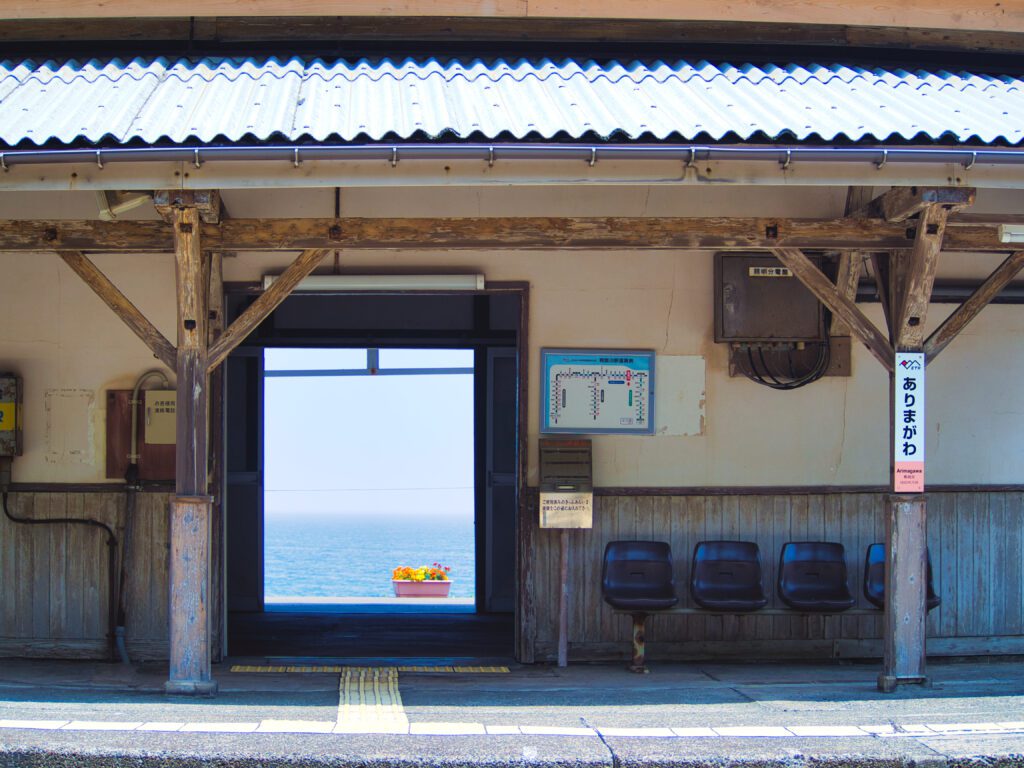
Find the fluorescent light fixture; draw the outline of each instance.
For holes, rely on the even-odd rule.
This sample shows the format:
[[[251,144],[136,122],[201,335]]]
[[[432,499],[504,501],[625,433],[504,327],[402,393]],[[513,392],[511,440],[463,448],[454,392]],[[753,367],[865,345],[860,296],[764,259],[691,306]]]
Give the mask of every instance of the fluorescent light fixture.
[[[466,291],[481,290],[485,288],[485,280],[483,275],[476,274],[454,275],[440,275],[424,274],[422,275],[317,275],[304,278],[296,287],[297,291]],[[268,289],[279,277],[266,274],[263,278],[263,290]]]
[[[1005,243],[1024,243],[1024,225],[1017,225],[1003,224],[998,227],[998,233],[1000,242]]]

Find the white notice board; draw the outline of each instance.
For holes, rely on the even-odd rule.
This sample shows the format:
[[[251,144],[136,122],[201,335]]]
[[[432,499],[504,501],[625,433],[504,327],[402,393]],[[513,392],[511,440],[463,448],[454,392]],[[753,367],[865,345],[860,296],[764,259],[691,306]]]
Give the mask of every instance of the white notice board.
[[[654,351],[541,349],[541,365],[543,386],[541,408],[542,418],[541,433],[608,434],[654,434]]]

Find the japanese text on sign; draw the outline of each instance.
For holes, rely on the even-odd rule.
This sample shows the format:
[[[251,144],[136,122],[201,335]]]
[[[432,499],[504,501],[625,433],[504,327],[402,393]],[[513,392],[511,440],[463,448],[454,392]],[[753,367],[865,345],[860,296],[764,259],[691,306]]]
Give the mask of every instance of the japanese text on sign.
[[[894,415],[894,466],[893,489],[895,493],[920,493],[924,491],[925,439],[924,409],[925,405],[925,386],[924,377],[925,357],[923,353],[896,353],[893,401]]]
[[[591,528],[593,524],[593,494],[589,492],[577,492],[549,493],[541,492],[540,497],[540,528]]]

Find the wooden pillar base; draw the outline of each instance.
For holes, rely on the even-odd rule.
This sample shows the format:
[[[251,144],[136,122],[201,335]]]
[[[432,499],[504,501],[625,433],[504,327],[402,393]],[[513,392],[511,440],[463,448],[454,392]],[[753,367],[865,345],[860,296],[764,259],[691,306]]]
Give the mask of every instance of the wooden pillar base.
[[[877,684],[879,692],[890,693],[895,691],[899,685],[915,684],[930,688],[931,684],[929,677],[899,677],[887,675],[883,673],[879,675]]]
[[[878,689],[883,692],[892,692],[900,684],[926,684],[926,498],[922,495],[891,495],[886,500],[886,552],[883,654],[883,668],[878,680]]]
[[[199,697],[211,697],[216,695],[218,691],[218,684],[215,680],[203,681],[183,681],[169,680],[164,685],[165,693],[169,695],[194,696]]]
[[[210,589],[209,556],[210,552],[212,496],[179,496],[171,498],[170,505],[171,554],[170,559],[170,671],[165,693],[181,695],[214,695],[218,684],[212,679],[209,601]]]

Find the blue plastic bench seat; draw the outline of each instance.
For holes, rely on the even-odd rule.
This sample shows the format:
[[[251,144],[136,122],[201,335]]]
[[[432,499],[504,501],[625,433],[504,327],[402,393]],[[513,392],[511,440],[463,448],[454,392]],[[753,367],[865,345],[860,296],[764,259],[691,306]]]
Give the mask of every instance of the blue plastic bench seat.
[[[844,546],[835,542],[788,542],[781,549],[778,576],[778,593],[781,600],[791,607],[800,611],[834,613],[850,609],[856,601],[849,588]]]
[[[769,602],[763,586],[762,571],[759,549],[756,543],[740,541],[705,541],[696,544],[692,563],[690,587],[694,602],[703,608],[710,610],[736,612],[751,612],[762,608]]]
[[[657,541],[613,541],[606,544],[602,572],[602,595],[605,601],[617,609],[640,612],[663,610],[674,606],[678,601],[675,586],[671,548],[668,543]]]

